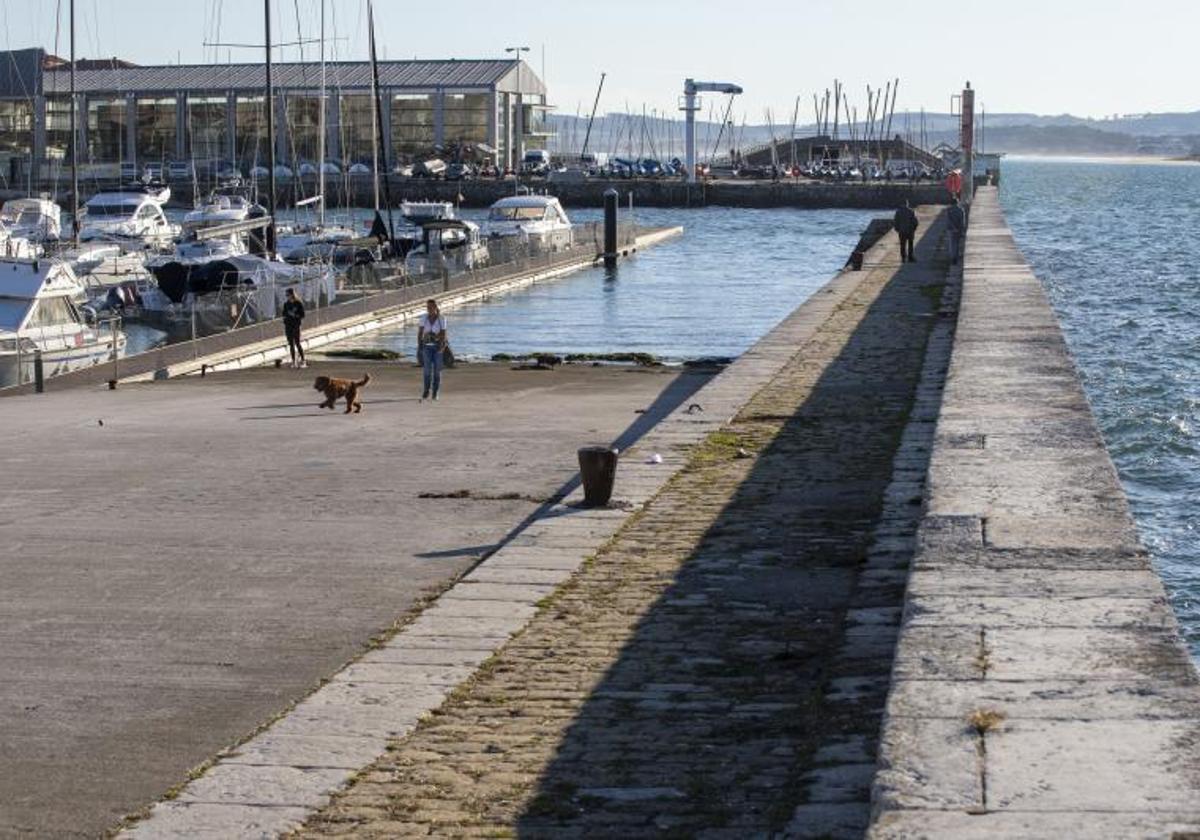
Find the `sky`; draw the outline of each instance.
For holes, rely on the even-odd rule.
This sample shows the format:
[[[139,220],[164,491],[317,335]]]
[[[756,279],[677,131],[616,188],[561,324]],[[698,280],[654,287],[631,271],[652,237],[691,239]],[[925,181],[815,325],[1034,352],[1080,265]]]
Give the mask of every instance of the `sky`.
[[[735,117],[763,123],[769,108],[774,123],[787,124],[799,97],[801,123],[813,113],[812,97],[841,79],[852,104],[865,111],[866,89],[900,77],[897,110],[948,111],[951,97],[969,80],[988,113],[1024,112],[1098,117],[1154,111],[1200,111],[1200,91],[1195,84],[1195,34],[1200,28],[1200,0],[960,0],[956,3],[904,3],[893,0],[765,0],[744,6],[729,0],[558,2],[464,0],[440,5],[408,0],[375,0],[381,58],[488,58],[504,56],[506,46],[531,47],[525,58],[545,80],[559,113],[588,113],[602,72],[608,73],[599,111],[647,110],[676,115],[684,78],[733,82],[746,89],[733,108]],[[255,0],[76,0],[78,56],[119,56],[139,64],[261,61],[261,50],[205,46],[205,42],[262,43],[263,5]],[[57,46],[67,53],[67,0],[0,0],[3,48],[55,47],[56,15],[62,7]],[[366,57],[365,0],[327,0],[327,57],[356,60]],[[272,0],[276,41],[318,38],[321,0]],[[316,58],[317,44],[277,50],[279,59]]]

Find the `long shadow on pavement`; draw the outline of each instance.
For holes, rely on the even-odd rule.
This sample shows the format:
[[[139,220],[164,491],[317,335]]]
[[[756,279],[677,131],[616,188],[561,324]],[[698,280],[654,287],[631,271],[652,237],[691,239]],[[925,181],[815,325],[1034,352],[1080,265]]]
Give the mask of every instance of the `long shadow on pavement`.
[[[887,676],[895,631],[848,633],[847,610],[892,610],[903,602],[903,573],[870,581],[861,569],[880,515],[901,433],[909,417],[944,277],[941,262],[932,267],[941,234],[940,220],[926,230],[917,250],[921,264],[900,267],[867,309],[860,323],[810,388],[805,387],[818,360],[794,360],[691,465],[597,563],[555,602],[562,634],[545,654],[563,670],[580,657],[617,658],[570,717],[570,723],[517,826],[521,838],[678,836],[747,837],[783,829],[804,794],[804,773],[821,747],[858,748],[864,762],[872,762],[884,696],[869,692],[835,703],[828,699],[831,684],[867,673]],[[759,450],[754,460],[736,460],[738,446]],[[640,615],[630,633],[620,614]],[[812,354],[831,346],[818,338]]]

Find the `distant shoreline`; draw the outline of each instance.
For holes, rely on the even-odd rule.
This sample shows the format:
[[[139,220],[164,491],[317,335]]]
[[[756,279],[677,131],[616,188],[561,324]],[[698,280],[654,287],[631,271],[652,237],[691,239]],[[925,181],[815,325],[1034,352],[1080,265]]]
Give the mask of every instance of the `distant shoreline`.
[[[1141,155],[1061,154],[1004,153],[1004,160],[1021,160],[1120,164],[1188,165],[1200,163],[1200,155],[1179,156]]]

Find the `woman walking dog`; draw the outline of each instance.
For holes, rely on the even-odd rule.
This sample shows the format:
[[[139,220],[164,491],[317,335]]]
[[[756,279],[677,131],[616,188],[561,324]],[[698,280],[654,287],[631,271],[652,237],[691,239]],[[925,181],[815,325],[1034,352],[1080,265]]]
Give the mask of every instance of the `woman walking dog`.
[[[441,314],[435,299],[429,299],[426,312],[420,319],[418,333],[418,353],[423,369],[423,388],[422,401],[431,397],[436,401],[439,396],[443,359],[447,344],[447,332],[445,319]]]

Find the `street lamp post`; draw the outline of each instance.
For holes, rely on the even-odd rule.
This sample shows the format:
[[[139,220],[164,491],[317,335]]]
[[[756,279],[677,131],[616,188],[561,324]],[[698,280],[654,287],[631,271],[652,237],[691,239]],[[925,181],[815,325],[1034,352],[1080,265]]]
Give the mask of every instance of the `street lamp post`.
[[[520,168],[524,153],[523,144],[523,126],[519,117],[520,102],[517,106],[511,110],[508,117],[509,125],[511,129],[512,141],[510,145],[509,154],[513,156],[513,167],[515,179],[519,185]],[[506,53],[513,54],[518,62],[522,60],[522,54],[531,51],[529,46],[510,46],[505,49]]]

